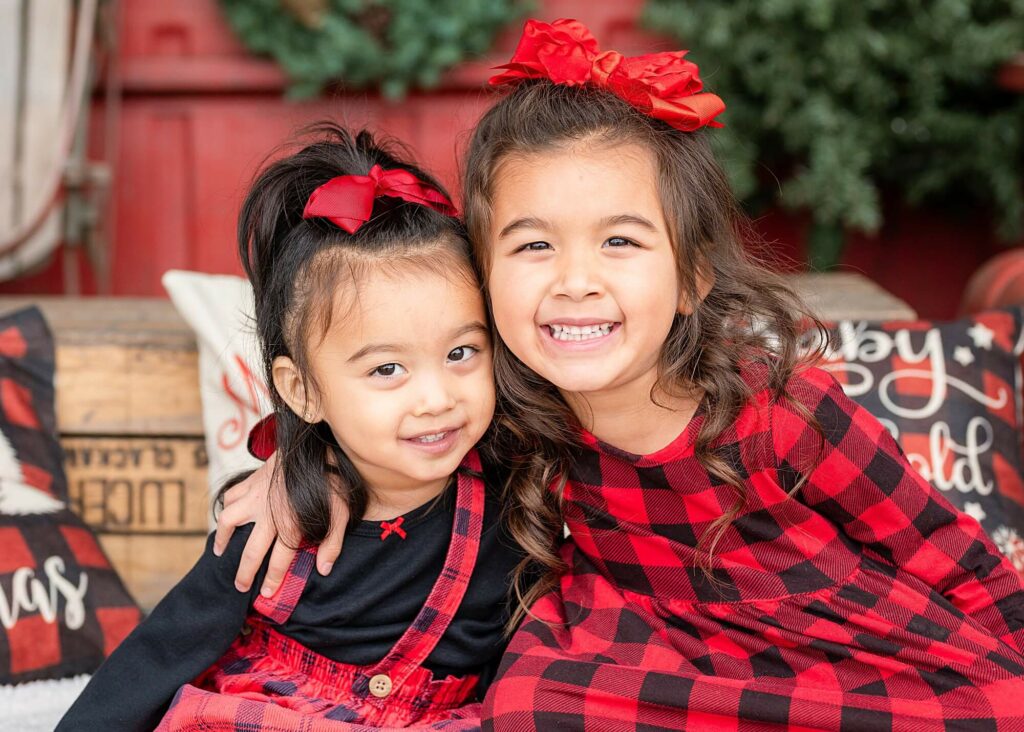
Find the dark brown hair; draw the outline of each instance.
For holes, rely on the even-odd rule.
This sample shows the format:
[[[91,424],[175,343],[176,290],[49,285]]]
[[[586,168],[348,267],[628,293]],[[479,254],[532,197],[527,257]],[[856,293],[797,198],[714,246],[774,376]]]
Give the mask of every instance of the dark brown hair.
[[[294,414],[273,385],[272,364],[278,356],[291,357],[307,386],[307,394],[318,394],[309,359],[309,344],[328,333],[339,287],[354,286],[365,268],[410,263],[467,278],[478,284],[464,227],[458,219],[397,198],[376,197],[370,219],[351,234],[323,218],[303,219],[303,211],[312,191],[332,178],[343,175],[366,175],[375,164],[385,169],[404,169],[444,193],[440,184],[422,170],[396,157],[393,144],[384,146],[365,130],[354,135],[329,121],[309,127],[301,134],[305,146],[267,166],[255,179],[240,209],[237,236],[240,258],[254,291],[256,331],[260,341],[262,361],[275,412],[277,448],[287,496],[302,538],[319,544],[331,528],[331,491],[339,491],[350,509],[350,522],[361,520],[367,504],[366,484],[335,440],[327,423],[310,424]]]
[[[641,145],[651,153],[658,172],[658,191],[675,250],[679,283],[691,303],[698,303],[690,315],[677,314],[660,355],[658,391],[665,394],[704,394],[709,408],[696,440],[696,456],[705,469],[732,488],[737,500],[702,540],[703,558],[709,568],[715,546],[729,522],[742,509],[748,492],[738,468],[714,444],[753,395],[740,370],[751,363],[763,363],[767,386],[779,399],[802,358],[797,339],[811,324],[824,334],[824,328],[780,277],[752,258],[743,247],[743,221],[725,176],[714,157],[706,131],[682,132],[641,113],[617,96],[589,85],[570,87],[543,80],[521,83],[485,114],[474,131],[465,161],[464,185],[465,215],[478,267],[487,275],[490,265],[490,215],[496,179],[505,160],[580,144],[611,146],[629,143]],[[566,474],[575,440],[577,420],[556,388],[517,360],[498,335],[495,339],[494,365],[499,396],[498,421],[518,440],[519,472],[513,476],[508,493],[511,532],[534,559],[552,571],[560,569],[556,548],[562,525],[557,492],[549,489],[552,479]],[[520,598],[526,605],[553,584],[553,573]],[[711,290],[701,298],[702,282],[712,282]]]

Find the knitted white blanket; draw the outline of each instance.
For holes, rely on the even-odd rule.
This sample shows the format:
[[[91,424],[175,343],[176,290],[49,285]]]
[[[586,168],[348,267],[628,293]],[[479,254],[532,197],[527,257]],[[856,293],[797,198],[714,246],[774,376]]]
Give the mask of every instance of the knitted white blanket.
[[[85,686],[89,679],[88,674],[63,679],[39,681],[13,685],[0,686],[0,732],[52,732],[57,723]]]

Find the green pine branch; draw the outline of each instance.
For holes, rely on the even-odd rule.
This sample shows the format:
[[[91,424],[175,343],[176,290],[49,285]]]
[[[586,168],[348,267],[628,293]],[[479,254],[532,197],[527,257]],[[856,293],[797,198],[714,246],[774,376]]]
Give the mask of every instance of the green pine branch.
[[[221,7],[234,31],[250,51],[275,58],[290,79],[289,95],[300,98],[314,96],[336,81],[351,89],[378,88],[389,98],[402,98],[410,89],[436,87],[444,71],[465,60],[484,55],[489,50],[498,31],[525,15],[532,5],[527,0],[322,0],[322,12],[312,14],[315,23],[288,9],[282,0],[220,0]]]
[[[882,191],[895,192],[910,204],[980,207],[993,214],[1000,234],[1009,241],[1024,235],[1024,97],[999,88],[994,81],[999,67],[1024,49],[1024,0],[733,0],[647,0],[643,18],[647,27],[676,37],[701,69],[706,87],[722,96],[728,108],[721,118],[727,126],[718,148],[738,196],[747,201],[770,202],[811,211],[822,252],[811,252],[819,266],[835,253],[837,230],[876,231],[883,222]]]

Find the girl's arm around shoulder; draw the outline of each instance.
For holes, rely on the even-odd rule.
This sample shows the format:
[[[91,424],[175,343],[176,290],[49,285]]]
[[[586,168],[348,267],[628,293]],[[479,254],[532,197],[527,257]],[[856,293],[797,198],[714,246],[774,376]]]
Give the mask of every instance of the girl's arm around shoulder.
[[[886,428],[873,416],[848,397],[831,373],[812,367],[794,376],[787,387],[787,398],[778,400],[771,409],[772,437],[782,485],[787,485],[798,475],[807,476],[797,495],[801,501],[839,525],[849,537],[919,578],[1012,647],[1024,654],[1024,586],[1006,559],[1001,556],[976,520],[957,510],[912,467]]]
[[[213,535],[209,537],[205,551],[192,569],[165,597],[152,612],[121,644],[103,664],[58,725],[57,732],[88,730],[120,731],[151,730],[157,726],[177,690],[194,679],[225,653],[240,631],[255,593],[238,593],[234,586],[234,576],[251,526],[246,526],[235,534],[223,555],[217,558],[212,551]]]

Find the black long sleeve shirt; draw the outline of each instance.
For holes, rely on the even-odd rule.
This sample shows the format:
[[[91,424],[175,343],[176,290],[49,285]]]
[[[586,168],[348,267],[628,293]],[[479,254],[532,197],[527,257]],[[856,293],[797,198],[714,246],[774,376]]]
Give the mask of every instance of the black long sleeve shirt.
[[[248,594],[236,591],[233,581],[250,528],[250,524],[237,530],[222,557],[213,556],[211,536],[197,564],[100,668],[57,727],[58,732],[74,730],[151,730],[158,724],[178,688],[196,678],[222,656],[241,631],[264,577],[266,562]],[[455,492],[451,486],[441,498],[404,515],[405,540],[394,533],[382,540],[381,522],[362,521],[348,529],[342,553],[328,577],[313,571],[295,611],[278,630],[319,654],[344,664],[369,665],[381,660],[416,618],[443,567],[451,537]],[[477,562],[460,609],[424,665],[437,676],[481,674],[481,697],[504,649],[504,626],[509,616],[508,590],[511,572],[523,555],[500,520],[500,507],[489,488],[485,505],[483,534]]]

